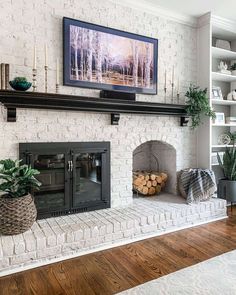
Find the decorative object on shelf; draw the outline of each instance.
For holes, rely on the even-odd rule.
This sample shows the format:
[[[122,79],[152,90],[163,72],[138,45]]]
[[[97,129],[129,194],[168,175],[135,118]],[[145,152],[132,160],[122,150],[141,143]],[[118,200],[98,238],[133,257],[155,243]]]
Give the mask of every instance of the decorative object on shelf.
[[[236,131],[234,132],[229,132],[229,135],[231,139],[233,145],[235,145],[236,139]]]
[[[118,91],[147,94],[157,94],[157,73],[158,51],[158,40],[156,39],[121,31],[106,27],[67,18],[63,18],[64,48],[64,85]],[[117,44],[119,44],[120,49],[116,51]]]
[[[56,62],[56,92],[58,95],[59,91],[59,60],[57,57]]]
[[[24,77],[18,77],[14,78],[14,80],[10,81],[9,82],[10,86],[15,90],[20,91],[26,91],[31,87],[32,83],[28,82],[26,78]]]
[[[221,88],[217,86],[213,86],[212,89],[212,98],[214,99],[218,99],[223,100],[223,96],[222,93]]]
[[[224,40],[220,39],[216,39],[216,47],[227,50],[231,50],[231,45],[229,41]]]
[[[222,160],[223,158],[224,152],[212,152],[212,158],[211,156],[212,165],[219,165],[219,163],[217,155],[219,155]]]
[[[48,91],[48,55],[47,50],[47,46],[45,43],[45,49],[44,47],[45,55],[45,64],[44,68],[45,72],[45,93],[49,92]]]
[[[230,71],[231,69],[231,74],[235,76],[236,76],[236,64],[235,62],[232,66],[231,64]]]
[[[7,89],[9,89],[9,80],[10,70],[10,66],[9,64],[1,63],[0,69],[1,83],[1,88],[2,90]]]
[[[215,113],[211,108],[209,104],[209,100],[207,96],[207,89],[203,90],[196,86],[192,85],[190,85],[189,89],[185,95],[188,98],[186,102],[187,106],[186,105],[186,110],[188,115],[191,116],[192,122],[192,126],[191,124],[192,129],[194,129],[199,126],[201,122],[202,116],[207,116],[212,118],[213,120],[216,116]]]
[[[218,144],[221,145],[229,145],[231,142],[231,138],[229,134],[225,133],[221,134],[218,136]]]
[[[223,61],[222,60],[218,66],[218,70],[220,70],[217,72],[224,74],[231,75],[231,71],[227,69],[229,68],[228,67],[227,63],[226,63]]]
[[[165,76],[164,91],[164,101],[166,104],[167,94],[167,72],[165,69]]]
[[[39,172],[27,165],[21,165],[19,160],[14,161],[10,159],[0,161],[0,178],[1,182],[0,187],[0,192],[4,193],[0,197],[0,207],[1,211],[0,226],[0,232],[3,234],[10,235],[23,233],[31,227],[36,219],[37,213],[33,198],[30,194],[32,189],[39,189],[41,184],[35,177]]]
[[[215,112],[215,118],[213,119],[213,123],[216,124],[225,124],[225,114],[222,112]]]
[[[227,96],[227,100],[233,101],[231,100],[236,101],[236,90],[232,90]]]
[[[179,105],[180,101],[180,81],[178,77],[177,91],[177,102]]]
[[[34,48],[34,52],[33,65],[32,74],[33,78],[32,79],[33,83],[32,88],[33,86],[33,92],[36,92],[37,90],[37,49],[35,44]]]
[[[226,117],[226,124],[236,124],[236,117]]]
[[[217,155],[218,161],[223,172],[224,176],[224,178],[219,180],[218,185],[217,193],[219,198],[221,198],[226,199],[226,200],[231,202],[231,204],[236,201],[236,150],[235,146],[231,147],[226,147],[223,157],[223,159],[221,159],[220,155]]]
[[[173,65],[172,74],[172,79],[171,83],[172,91],[171,99],[171,103],[173,103],[174,95],[174,78],[175,76],[174,71],[174,67]]]

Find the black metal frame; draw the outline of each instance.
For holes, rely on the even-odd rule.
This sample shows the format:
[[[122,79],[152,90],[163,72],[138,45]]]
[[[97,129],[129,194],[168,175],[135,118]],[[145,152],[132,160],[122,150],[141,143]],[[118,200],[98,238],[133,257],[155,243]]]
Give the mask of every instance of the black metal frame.
[[[38,210],[38,219],[80,212],[102,209],[110,207],[110,142],[84,142],[76,143],[74,142],[64,143],[58,142],[60,143],[19,143],[19,149],[20,159],[23,159],[24,164],[25,163],[33,165],[33,160],[32,158],[33,154],[44,153],[44,154],[61,153],[65,154],[65,163],[69,163],[69,161],[75,161],[75,157],[76,153],[80,152],[90,152],[94,153],[96,152],[102,154],[102,196],[100,201],[90,201],[81,203],[79,206],[73,206],[73,198],[75,190],[75,170],[69,171],[67,165],[65,165],[65,202],[64,207],[51,208],[47,210]]]
[[[63,80],[63,84],[70,86],[88,88],[101,89],[115,91],[119,91],[131,93],[153,94],[157,94],[158,76],[158,39],[153,38],[115,29],[74,19],[63,17]],[[102,32],[123,37],[153,44],[153,80],[154,84],[152,89],[140,87],[127,86],[112,84],[100,83],[85,81],[81,81],[71,80],[70,77],[70,34],[69,30],[71,25]]]

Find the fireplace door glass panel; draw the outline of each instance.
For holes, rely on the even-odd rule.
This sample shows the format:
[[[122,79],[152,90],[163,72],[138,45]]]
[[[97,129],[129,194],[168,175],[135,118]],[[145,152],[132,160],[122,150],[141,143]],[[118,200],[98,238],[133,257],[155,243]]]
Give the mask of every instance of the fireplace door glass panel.
[[[36,205],[39,210],[42,210],[50,208],[57,208],[65,206],[65,155],[60,153],[56,154],[50,154],[52,155],[44,154],[33,154],[33,162],[34,168],[39,170],[40,174],[36,176],[37,178],[42,184],[39,191],[34,193]]]
[[[101,201],[102,197],[101,173],[102,167],[102,153],[77,153],[74,157],[74,165],[73,169],[74,175],[73,180],[74,178],[73,191],[74,189],[73,200],[73,207],[75,207],[82,203],[86,202],[95,201]]]

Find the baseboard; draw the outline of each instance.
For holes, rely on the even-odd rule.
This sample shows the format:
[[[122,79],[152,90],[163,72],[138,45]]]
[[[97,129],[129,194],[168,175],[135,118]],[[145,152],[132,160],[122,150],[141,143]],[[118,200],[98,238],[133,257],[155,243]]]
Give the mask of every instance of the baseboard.
[[[169,229],[154,233],[148,234],[144,234],[140,236],[113,243],[111,243],[99,246],[95,246],[94,248],[75,253],[61,257],[57,258],[47,259],[40,261],[24,266],[20,266],[10,270],[3,271],[0,273],[0,277],[1,277],[28,270],[39,267],[55,263],[74,258],[89,254],[96,252],[105,250],[121,246],[151,238],[178,231],[198,226],[217,221],[222,220],[228,218],[227,214],[226,216],[224,216],[196,223],[176,228]]]

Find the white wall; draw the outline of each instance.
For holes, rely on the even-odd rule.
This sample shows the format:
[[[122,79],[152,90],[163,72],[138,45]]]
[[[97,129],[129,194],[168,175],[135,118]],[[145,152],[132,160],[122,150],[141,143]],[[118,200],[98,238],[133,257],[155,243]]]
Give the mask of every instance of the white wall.
[[[106,0],[101,1],[85,0],[58,0],[54,1],[44,0],[2,0],[0,4],[0,62],[11,63],[11,79],[15,76],[25,76],[30,80],[32,71],[33,47],[36,42],[38,49],[38,91],[44,91],[43,78],[44,46],[47,42],[49,57],[49,91],[55,92],[55,70],[56,58],[59,57],[61,64],[61,85],[62,83],[62,17],[65,16],[148,36],[159,39],[159,66],[158,70],[159,80],[159,95],[153,96],[138,96],[138,100],[149,100],[155,102],[163,101],[164,73],[166,68],[168,72],[168,83],[170,83],[172,66],[174,66],[181,83],[181,93],[184,94],[190,82],[196,82],[197,70],[197,58],[196,29],[156,16],[114,4]],[[132,187],[131,178],[132,168],[132,151],[140,144],[148,140],[162,140],[174,146],[177,152],[177,169],[194,166],[196,165],[196,141],[195,134],[188,128],[179,127],[179,118],[132,115],[121,115],[120,126],[110,126],[110,116],[106,114],[35,110],[18,110],[17,123],[7,123],[5,119],[5,110],[0,108],[0,158],[18,157],[18,142],[71,141],[90,141],[107,140],[111,141],[112,165],[112,206],[125,205],[132,201]],[[61,93],[98,96],[98,91],[60,86]]]

